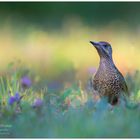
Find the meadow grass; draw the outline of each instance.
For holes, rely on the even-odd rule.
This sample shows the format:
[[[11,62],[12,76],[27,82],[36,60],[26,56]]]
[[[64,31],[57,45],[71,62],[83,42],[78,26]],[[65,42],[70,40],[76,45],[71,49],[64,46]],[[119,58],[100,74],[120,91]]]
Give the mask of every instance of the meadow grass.
[[[60,83],[64,86],[56,87],[55,83],[51,86],[46,86],[49,85],[48,81],[45,81],[45,87],[38,87],[42,82],[40,79],[36,84],[32,76],[28,71],[28,78],[32,79],[32,84],[29,88],[26,80],[24,84],[27,84],[27,87],[22,83],[22,77],[25,76],[27,70],[19,68],[20,69],[13,70],[9,68],[11,72],[4,76],[1,76],[0,83],[0,92],[1,96],[0,109],[0,124],[3,125],[9,125],[8,133],[0,133],[0,137],[38,137],[61,138],[82,138],[89,137],[87,138],[96,137],[140,137],[139,130],[140,126],[139,125],[140,112],[139,99],[139,89],[138,87],[140,83],[139,79],[140,75],[137,70],[133,75],[128,74],[126,78],[128,85],[131,85],[130,89],[131,93],[130,100],[131,100],[139,105],[135,108],[126,108],[123,102],[118,105],[112,109],[104,98],[97,102],[98,101],[93,100],[92,92],[89,88],[89,86],[83,87],[81,81],[75,81],[70,85],[65,86],[65,83]],[[15,93],[18,93],[19,97],[23,96],[23,98],[9,102],[10,98],[15,96]]]

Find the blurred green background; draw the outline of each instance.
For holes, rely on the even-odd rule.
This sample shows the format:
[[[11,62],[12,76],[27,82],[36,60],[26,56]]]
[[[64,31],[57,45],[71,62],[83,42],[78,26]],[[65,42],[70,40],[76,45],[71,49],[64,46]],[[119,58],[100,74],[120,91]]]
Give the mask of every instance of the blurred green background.
[[[16,2],[12,3],[8,2],[10,3],[1,3],[0,6],[1,17],[5,17],[9,16],[15,21],[19,22],[19,19],[23,21],[20,22],[25,22],[37,25],[39,25],[42,27],[46,28],[50,27],[50,26],[54,28],[54,26],[58,27],[58,28],[62,26],[63,22],[67,19],[75,17],[76,18],[81,18],[82,22],[83,22],[90,25],[99,26],[104,26],[108,24],[113,21],[117,21],[115,20],[121,21],[128,25],[132,26],[134,29],[136,25],[140,25],[138,23],[140,20],[139,16],[140,8],[139,10],[140,3],[136,2],[84,2],[33,2],[35,3],[29,2]]]

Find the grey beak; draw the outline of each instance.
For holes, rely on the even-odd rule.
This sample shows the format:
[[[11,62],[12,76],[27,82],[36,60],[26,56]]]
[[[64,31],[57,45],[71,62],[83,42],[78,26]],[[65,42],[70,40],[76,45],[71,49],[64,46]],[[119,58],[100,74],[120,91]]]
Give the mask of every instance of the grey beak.
[[[91,44],[96,47],[99,46],[99,42],[96,42],[90,41]]]

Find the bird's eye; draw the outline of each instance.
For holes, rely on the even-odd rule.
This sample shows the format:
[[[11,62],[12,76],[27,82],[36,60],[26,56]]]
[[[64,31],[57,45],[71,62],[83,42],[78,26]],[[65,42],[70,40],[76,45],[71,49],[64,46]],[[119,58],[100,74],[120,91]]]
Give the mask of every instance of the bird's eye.
[[[109,47],[107,46],[109,45],[104,45],[105,48]]]

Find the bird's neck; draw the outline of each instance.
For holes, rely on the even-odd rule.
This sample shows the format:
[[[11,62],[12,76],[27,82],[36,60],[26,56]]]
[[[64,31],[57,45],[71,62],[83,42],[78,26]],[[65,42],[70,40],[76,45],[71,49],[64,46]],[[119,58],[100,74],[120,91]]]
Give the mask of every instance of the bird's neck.
[[[106,68],[115,68],[115,65],[111,56],[110,58],[108,57],[109,58],[100,57],[100,63],[99,67]]]

